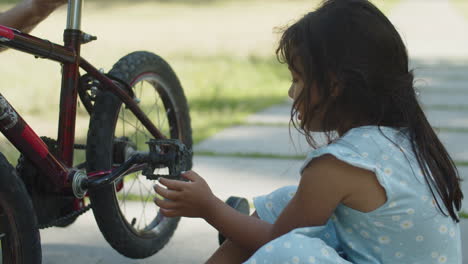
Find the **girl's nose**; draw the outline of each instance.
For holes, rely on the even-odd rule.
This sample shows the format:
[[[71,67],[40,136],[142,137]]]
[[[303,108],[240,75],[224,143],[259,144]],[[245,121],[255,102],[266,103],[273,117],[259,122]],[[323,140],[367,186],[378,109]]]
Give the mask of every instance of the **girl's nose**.
[[[289,89],[288,92],[288,96],[292,99],[294,100],[294,84],[292,84]]]

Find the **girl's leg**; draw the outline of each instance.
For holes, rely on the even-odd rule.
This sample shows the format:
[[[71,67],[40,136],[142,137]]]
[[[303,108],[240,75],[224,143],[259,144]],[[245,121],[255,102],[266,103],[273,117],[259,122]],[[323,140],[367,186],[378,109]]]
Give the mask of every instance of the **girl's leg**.
[[[225,264],[235,263],[237,264],[245,262],[254,252],[249,252],[235,244],[231,241],[228,238],[215,252],[206,262],[205,264],[216,264],[223,263],[221,264],[227,263]],[[255,212],[250,216],[259,218],[258,217],[257,213]]]
[[[252,254],[241,248],[229,240],[226,240],[215,252],[206,262],[205,264],[225,264],[223,263],[230,264],[239,264],[245,262]]]

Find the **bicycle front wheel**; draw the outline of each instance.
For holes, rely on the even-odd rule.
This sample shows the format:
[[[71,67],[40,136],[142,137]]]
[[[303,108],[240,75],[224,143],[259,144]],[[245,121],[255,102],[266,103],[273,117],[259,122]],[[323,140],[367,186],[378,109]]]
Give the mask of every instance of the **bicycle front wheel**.
[[[168,218],[159,213],[159,209],[153,202],[154,192],[152,188],[154,182],[148,180],[139,170],[128,173],[113,185],[90,191],[89,194],[95,218],[103,235],[112,247],[125,256],[132,258],[145,258],[154,254],[164,246],[173,234],[180,218]],[[168,138],[180,139],[187,147],[192,148],[192,142],[190,120],[186,99],[179,81],[172,69],[162,58],[154,54],[146,52],[135,52],[124,57],[114,65],[109,75],[128,84],[132,89],[140,108],[163,134]],[[88,172],[108,170],[122,162],[126,159],[125,153],[127,149],[143,151],[149,150],[146,142],[153,137],[133,114],[130,110],[126,108],[118,98],[109,92],[101,91],[96,98],[87,138],[87,151],[86,155]]]
[[[22,181],[17,175],[15,170],[0,152],[0,264],[37,264],[41,263],[41,252],[40,237],[36,217],[30,197]]]

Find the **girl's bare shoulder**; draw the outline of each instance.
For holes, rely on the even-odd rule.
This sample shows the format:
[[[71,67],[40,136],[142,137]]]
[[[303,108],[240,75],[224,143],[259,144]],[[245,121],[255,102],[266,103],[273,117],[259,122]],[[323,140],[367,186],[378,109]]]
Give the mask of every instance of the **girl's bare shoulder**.
[[[300,181],[304,184],[312,183],[322,185],[331,185],[335,187],[335,194],[341,196],[341,203],[359,211],[368,212],[373,210],[384,204],[387,199],[385,189],[382,187],[373,171],[357,167],[339,159],[330,154],[326,154],[314,159],[313,159],[303,171],[302,177],[314,178],[315,179]]]

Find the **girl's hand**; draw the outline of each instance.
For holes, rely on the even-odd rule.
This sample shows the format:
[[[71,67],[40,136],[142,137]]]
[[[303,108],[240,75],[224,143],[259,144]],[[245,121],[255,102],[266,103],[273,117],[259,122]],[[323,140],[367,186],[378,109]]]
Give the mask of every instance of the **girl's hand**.
[[[156,197],[154,199],[155,204],[160,207],[163,215],[169,217],[176,217],[180,216],[205,218],[209,216],[218,199],[213,194],[210,188],[203,178],[193,171],[189,171],[182,174],[183,177],[189,180],[189,182],[160,178],[159,183],[167,187],[167,189],[157,185],[153,186],[156,193],[169,200],[163,200]]]

